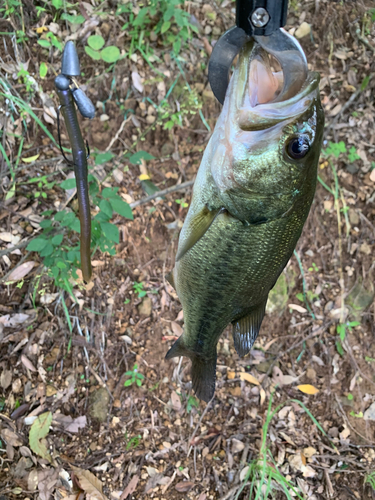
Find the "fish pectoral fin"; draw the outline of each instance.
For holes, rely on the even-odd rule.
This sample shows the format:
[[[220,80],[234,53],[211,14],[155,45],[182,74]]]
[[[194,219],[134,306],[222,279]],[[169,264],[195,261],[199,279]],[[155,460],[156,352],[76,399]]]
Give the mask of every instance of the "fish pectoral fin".
[[[192,362],[191,374],[192,378],[192,387],[197,397],[205,402],[209,402],[214,395],[215,390],[216,370],[216,362],[217,356],[215,351],[214,357],[207,359],[186,348],[183,343],[183,338],[180,336],[166,354],[165,358],[170,359],[174,357],[185,356],[190,358]]]
[[[190,249],[191,249],[206,232],[207,231],[218,214],[226,209],[222,208],[210,211],[205,205],[198,213],[191,217],[189,221],[184,222],[188,224],[186,229],[188,236],[179,247],[178,252],[176,257],[176,261],[180,260],[186,253]]]
[[[258,335],[262,321],[264,316],[267,299],[254,309],[251,313],[244,317],[233,323],[233,336],[235,349],[240,357],[242,357],[249,353]]]

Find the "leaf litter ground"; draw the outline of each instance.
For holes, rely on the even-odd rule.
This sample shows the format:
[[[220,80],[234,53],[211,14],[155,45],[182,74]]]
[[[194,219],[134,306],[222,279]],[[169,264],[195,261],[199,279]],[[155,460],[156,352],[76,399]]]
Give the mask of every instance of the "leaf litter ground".
[[[297,28],[310,65],[322,73],[322,99],[326,114],[326,146],[330,155],[321,157],[317,194],[297,250],[272,293],[260,336],[248,358],[237,358],[228,328],[218,344],[217,391],[210,404],[199,403],[190,392],[189,360],[163,360],[173,340],[183,332],[183,318],[177,296],[164,277],[171,268],[191,189],[174,193],[134,208],[134,223],[119,216],[115,220],[121,237],[115,257],[95,253],[93,284],[73,287],[77,303],[60,294],[42,274],[34,308],[32,299],[36,277],[42,273],[37,254],[28,254],[22,246],[11,254],[7,249],[38,233],[42,211],[62,203],[73,203],[60,188],[52,187],[41,200],[34,197],[34,187],[24,183],[30,178],[56,172],[60,182],[67,167],[49,138],[38,137],[30,119],[25,158],[39,153],[37,160],[17,170],[15,196],[4,199],[11,186],[9,175],[1,175],[4,197],[0,207],[0,251],[2,276],[16,282],[0,287],[0,325],[1,331],[0,498],[87,498],[220,499],[249,498],[250,468],[269,449],[266,464],[286,478],[302,498],[373,498],[375,451],[375,383],[374,304],[375,190],[374,64],[375,28],[365,5],[341,5],[325,2],[292,4],[287,29]],[[109,150],[117,156],[92,171],[107,187],[117,186],[123,199],[130,203],[145,196],[139,176],[163,189],[194,178],[209,135],[198,114],[185,117],[184,126],[166,131],[144,98],[161,99],[181,71],[160,43],[155,43],[165,81],[140,56],[118,63],[111,75],[82,54],[82,65],[93,102],[101,101],[97,119],[81,123],[92,150]],[[202,113],[212,129],[220,110],[209,89],[203,63],[207,64],[210,42],[234,23],[229,2],[206,4],[189,2],[188,8],[201,28],[179,68],[203,102]],[[117,158],[137,139],[132,152],[145,150],[157,159],[136,165]],[[120,28],[113,16],[92,26],[113,41]],[[32,66],[43,57],[33,36],[23,58]],[[20,124],[0,122],[7,127],[7,148],[17,148],[13,134]],[[261,444],[271,396],[273,409],[281,405],[266,429],[266,448]],[[16,58],[10,44],[1,71],[10,78],[9,66]],[[116,97],[121,96],[123,107],[135,111],[124,125]],[[271,489],[275,498],[288,498],[274,478]],[[37,82],[49,94],[53,89],[53,76]],[[31,105],[40,109],[40,94],[35,94]],[[16,91],[26,96],[24,84],[15,82]],[[52,117],[49,129],[56,136],[56,124]],[[59,72],[58,57],[49,63]],[[25,4],[26,22],[33,8]],[[67,322],[63,299],[70,319],[71,331]],[[24,258],[26,265],[15,267]]]

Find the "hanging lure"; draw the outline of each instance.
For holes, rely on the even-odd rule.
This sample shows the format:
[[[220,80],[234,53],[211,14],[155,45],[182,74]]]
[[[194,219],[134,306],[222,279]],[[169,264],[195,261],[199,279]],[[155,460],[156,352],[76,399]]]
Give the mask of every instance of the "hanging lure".
[[[90,248],[91,246],[91,220],[89,199],[87,155],[86,148],[79,125],[76,110],[76,106],[83,117],[89,118],[93,118],[95,114],[95,108],[91,101],[79,87],[75,78],[81,74],[79,61],[74,42],[68,41],[65,46],[62,59],[62,65],[61,74],[55,78],[55,85],[60,102],[59,110],[63,115],[71,146],[72,152],[72,162],[66,158],[61,145],[60,134],[59,112],[58,115],[58,131],[60,148],[62,153],[68,164],[73,165],[75,174],[79,207],[80,231],[80,249],[82,274],[85,282],[90,281],[92,273]]]
[[[315,193],[318,161],[322,142],[324,118],[319,91],[319,74],[308,71],[305,55],[298,42],[281,28],[285,23],[287,2],[278,0],[237,0],[237,26],[228,31],[215,45],[209,66],[209,80],[216,96],[224,105],[212,136],[207,146],[196,178],[191,204],[180,234],[175,266],[168,279],[175,288],[182,304],[184,315],[184,332],[167,353],[166,357],[187,356],[192,360],[192,384],[198,398],[208,401],[213,397],[215,388],[217,349],[218,340],[228,324],[232,323],[234,344],[239,355],[244,356],[249,352],[257,337],[265,312],[268,295],[291,256],[302,231]],[[228,87],[228,72],[238,51],[239,59]]]

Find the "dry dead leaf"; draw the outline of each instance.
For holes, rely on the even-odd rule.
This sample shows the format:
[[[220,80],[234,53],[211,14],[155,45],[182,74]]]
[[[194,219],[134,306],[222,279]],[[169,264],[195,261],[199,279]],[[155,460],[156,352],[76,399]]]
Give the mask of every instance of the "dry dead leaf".
[[[265,391],[261,386],[260,388],[260,405],[261,407],[264,403],[266,399],[266,395]]]
[[[108,500],[106,496],[102,492],[103,485],[101,481],[93,474],[89,471],[72,466],[71,467],[74,473],[79,482],[81,489],[84,490],[87,495],[87,498],[91,500]]]
[[[178,412],[181,410],[181,400],[179,396],[177,395],[176,391],[172,391],[171,396],[171,400],[173,409]]]
[[[120,498],[120,500],[126,500],[129,495],[132,495],[136,489],[137,485],[139,481],[139,477],[138,475],[134,475],[131,480],[128,484],[126,488],[123,492]]]
[[[37,370],[34,366],[32,362],[24,355],[22,353],[21,358],[21,360],[25,367],[31,371],[36,372]]]
[[[175,322],[176,321],[171,321],[171,327],[174,334],[175,335],[178,337],[180,337],[182,335],[183,331],[182,327]]]
[[[0,384],[1,386],[4,390],[8,388],[12,382],[12,372],[9,370],[3,370],[0,376]]]
[[[300,313],[307,313],[307,309],[297,304],[288,304],[289,309],[291,309],[296,311]]]
[[[309,395],[314,395],[318,393],[319,391],[317,388],[309,384],[305,384],[297,386],[297,390],[298,389],[302,392]]]
[[[21,313],[17,313],[19,314],[8,315],[10,314],[6,315],[0,317],[0,323],[1,323],[6,327],[14,328],[28,320],[31,317],[29,315]]]
[[[133,71],[131,75],[132,79],[133,86],[134,86],[136,90],[137,90],[141,93],[143,93],[144,88],[142,82],[142,80],[138,72]]]
[[[18,447],[23,445],[23,442],[16,433],[10,430],[10,429],[5,428],[0,431],[0,435],[1,437],[6,443],[12,445],[10,446]]]
[[[249,373],[245,372],[241,372],[240,375],[241,380],[244,380],[250,383],[255,385],[260,386],[260,384],[258,380],[252,375]]]
[[[11,272],[7,279],[7,282],[11,282],[18,281],[24,278],[33,268],[37,263],[34,261],[29,261],[22,264],[15,269]]]
[[[193,482],[189,481],[181,481],[175,485],[175,489],[180,493],[183,493],[188,492],[193,488],[195,484]]]
[[[310,458],[315,455],[317,454],[317,450],[311,446],[303,449],[303,454],[306,458]]]

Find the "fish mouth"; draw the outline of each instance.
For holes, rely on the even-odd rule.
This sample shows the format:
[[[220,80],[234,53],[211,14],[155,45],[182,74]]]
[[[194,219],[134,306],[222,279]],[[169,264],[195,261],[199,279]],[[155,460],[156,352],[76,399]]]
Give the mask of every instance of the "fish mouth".
[[[319,78],[318,73],[308,71],[306,60],[305,56],[297,41],[283,30],[279,30],[280,34],[279,38],[267,37],[256,37],[244,45],[239,54],[238,69],[233,75],[230,83],[229,96],[225,103],[236,115],[236,120],[241,130],[263,130],[285,120],[292,119],[303,114],[317,97]],[[278,42],[281,47],[276,47]]]

